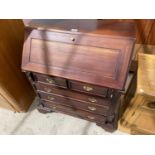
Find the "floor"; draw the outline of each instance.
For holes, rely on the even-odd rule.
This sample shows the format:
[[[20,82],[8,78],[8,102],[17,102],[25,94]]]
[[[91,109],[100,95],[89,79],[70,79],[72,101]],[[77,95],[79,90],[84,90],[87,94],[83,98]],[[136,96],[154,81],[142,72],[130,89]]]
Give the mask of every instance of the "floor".
[[[109,133],[104,130],[100,127],[95,124],[96,123],[91,123],[87,121],[62,114],[58,113],[54,113],[42,114],[37,111],[36,106],[38,102],[37,98],[33,103],[28,112],[26,113],[15,113],[11,111],[3,109],[0,109],[0,134],[15,135],[50,135],[48,134],[55,135],[101,135],[108,134],[119,135],[126,134],[119,131],[116,131],[112,133]]]

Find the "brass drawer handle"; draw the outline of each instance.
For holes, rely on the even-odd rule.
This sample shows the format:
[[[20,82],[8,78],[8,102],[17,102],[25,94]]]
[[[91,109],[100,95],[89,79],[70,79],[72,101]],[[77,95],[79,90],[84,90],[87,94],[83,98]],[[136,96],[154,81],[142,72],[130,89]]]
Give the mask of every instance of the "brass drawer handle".
[[[73,41],[74,43],[75,39],[76,38],[71,37],[71,39],[70,37],[71,41]]]
[[[44,90],[49,93],[53,91],[49,88],[46,88],[45,86]]]
[[[51,96],[48,96],[47,98],[52,101],[56,99],[55,98]]]
[[[46,81],[51,84],[54,84],[56,82],[54,80],[50,78],[46,78]]]
[[[89,91],[88,92],[93,90],[93,88],[88,86],[83,86],[83,88],[85,91]]]
[[[96,118],[92,116],[87,116],[88,119],[94,120]]]
[[[94,98],[88,98],[89,101],[93,103],[96,103],[98,101]]]
[[[96,108],[91,106],[88,106],[88,109],[92,111],[96,111]]]

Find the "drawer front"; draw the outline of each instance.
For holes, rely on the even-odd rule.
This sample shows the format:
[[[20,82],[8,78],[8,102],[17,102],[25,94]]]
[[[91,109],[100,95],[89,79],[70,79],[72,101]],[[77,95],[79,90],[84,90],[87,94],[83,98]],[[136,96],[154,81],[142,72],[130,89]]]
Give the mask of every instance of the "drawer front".
[[[106,117],[99,115],[91,113],[86,111],[81,111],[83,110],[75,109],[70,107],[62,106],[64,105],[59,105],[55,102],[52,102],[44,101],[43,104],[46,107],[51,109],[51,110],[60,112],[74,116],[84,119],[94,122],[98,122],[103,123],[105,122],[105,119]]]
[[[99,97],[95,96],[87,95],[80,93],[76,93],[78,92],[68,90],[61,88],[48,85],[41,83],[36,83],[35,86],[38,91],[42,91],[43,92],[55,94],[70,98],[76,100],[90,103],[92,104],[101,106],[105,108],[106,109],[108,109],[110,107],[111,103],[108,99],[106,99]]]
[[[69,87],[73,90],[82,92],[90,94],[97,95],[102,97],[106,97],[107,96],[108,88],[96,86],[80,82],[70,81],[69,82]]]
[[[84,102],[76,100],[74,100],[70,98],[62,96],[60,96],[53,94],[49,94],[40,92],[40,95],[42,100],[46,100],[50,101],[49,103],[51,102],[55,102],[59,105],[63,105],[72,107],[74,109],[81,109],[86,111],[90,111],[90,112],[102,115],[106,115],[105,116],[109,113],[108,112],[109,107],[106,107],[100,106],[96,104]]]
[[[48,84],[62,87],[66,88],[67,86],[66,80],[62,78],[51,76],[41,74],[35,73],[33,73],[33,77],[34,76],[36,81],[39,82],[47,83]]]

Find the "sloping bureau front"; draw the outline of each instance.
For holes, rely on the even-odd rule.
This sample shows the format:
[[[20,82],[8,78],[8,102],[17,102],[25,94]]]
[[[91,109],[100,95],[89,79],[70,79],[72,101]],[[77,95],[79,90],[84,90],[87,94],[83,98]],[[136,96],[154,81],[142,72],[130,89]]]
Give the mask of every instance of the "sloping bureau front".
[[[135,40],[134,26],[130,23],[110,23],[104,20],[28,20],[26,23],[26,32],[23,52],[22,67],[31,83],[39,99],[38,111],[43,113],[52,112],[59,112],[94,122],[98,125],[109,131],[113,131],[117,128],[117,124],[119,117],[119,110],[122,105],[120,101],[121,92],[129,89],[129,84],[125,82],[128,75],[129,67]],[[133,77],[135,77],[133,72]]]
[[[134,41],[133,39],[120,38],[101,35],[90,35],[82,33],[80,34],[69,33],[49,31],[38,30],[34,30],[30,32],[30,33],[25,42],[24,47],[23,60],[22,69],[60,77],[93,84],[122,90],[124,86],[127,74],[133,47]]]

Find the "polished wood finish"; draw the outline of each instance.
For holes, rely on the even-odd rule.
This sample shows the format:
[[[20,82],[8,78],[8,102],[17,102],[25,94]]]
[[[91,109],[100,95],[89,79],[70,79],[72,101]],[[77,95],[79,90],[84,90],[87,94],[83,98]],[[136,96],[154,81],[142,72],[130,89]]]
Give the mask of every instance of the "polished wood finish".
[[[108,115],[108,111],[112,106],[109,102],[108,100],[103,100],[103,103],[102,104],[89,102],[89,100],[86,102],[81,100],[77,100],[74,98],[72,98],[61,96],[58,94],[49,94],[41,92],[38,94],[41,96],[42,100],[48,100],[50,105],[50,102],[56,102],[59,106],[59,104],[61,105],[70,106],[75,109],[81,109],[86,111],[90,111],[94,113],[97,113],[98,114],[107,116]],[[104,102],[109,103],[109,105],[104,105]],[[90,99],[94,99],[93,97],[89,97],[91,98],[87,98]]]
[[[36,88],[38,92],[43,92],[50,94],[55,94],[69,98],[71,98],[75,100],[86,102],[91,104],[92,102],[92,105],[96,104],[105,108],[106,109],[108,109],[110,105],[110,104],[109,100],[97,96],[93,96],[89,94],[89,95],[84,94],[75,92],[67,89],[68,90],[60,88],[40,83],[35,83],[35,85],[34,85]]]
[[[114,19],[116,20],[112,20],[110,21],[121,22],[127,22],[134,23],[136,27],[136,43],[139,44],[155,45],[155,20],[153,19]]]
[[[128,37],[133,39],[134,36],[135,38],[135,24],[127,22],[122,22],[122,23],[115,20],[105,20],[87,19],[63,19],[65,20],[59,19],[55,19],[51,20],[45,19],[34,19],[26,20],[27,19],[23,20],[26,27],[33,29],[49,30],[54,31],[64,31],[68,33],[80,34],[83,33],[88,33],[92,35],[92,34],[107,35],[113,37]]]
[[[1,94],[0,95],[0,106],[3,108],[9,109],[13,111],[14,111],[14,108],[8,100]]]
[[[67,87],[67,83],[65,79],[57,77],[49,76],[41,74],[35,73],[33,73],[32,77],[33,77],[35,81],[42,83],[50,84],[50,85],[62,87],[66,88]]]
[[[0,107],[6,108],[15,111],[20,112],[27,111],[32,102],[34,98],[34,93],[28,81],[25,76],[21,71],[20,65],[21,65],[22,48],[24,39],[24,26],[21,20],[5,20],[1,19],[0,22],[0,67],[1,65],[0,74],[0,94],[1,98],[0,103]]]
[[[94,35],[94,30],[91,35],[90,35],[79,30],[82,34],[77,34],[74,32],[66,33],[69,31],[63,32],[59,31],[55,32],[54,30],[50,31],[36,30],[32,30],[26,40],[24,44],[22,67],[23,71],[24,70],[42,73],[54,76],[58,76],[64,78],[89,83],[96,85],[104,86],[117,89],[124,89],[126,79],[132,53],[132,49],[134,45],[135,40],[133,31],[133,25],[128,23],[122,24],[112,23],[108,24],[109,30],[108,29],[109,34],[104,35],[104,32],[98,35]],[[122,37],[121,32],[126,32],[128,35]],[[103,27],[102,30],[104,31],[107,29]],[[101,28],[96,27],[96,31]],[[76,41],[71,41],[73,37]],[[97,27],[98,20],[96,20],[96,25]],[[118,34],[115,36],[115,32]],[[76,23],[78,26],[79,22]],[[89,22],[87,24],[89,27]]]
[[[105,25],[107,25],[107,28],[105,29],[109,29],[108,26],[109,23],[123,22],[127,22],[134,23],[136,28],[136,42],[137,44],[150,45],[155,45],[155,20],[153,19],[107,19],[105,20],[104,18],[104,22],[108,24],[104,24]],[[43,24],[44,23],[40,24],[38,19],[37,21],[34,20],[24,20],[25,25],[27,26],[31,25],[31,27],[39,28],[37,27],[39,26],[41,28]],[[44,27],[50,27],[50,23],[46,24],[45,25]],[[59,21],[60,20],[55,20],[58,22],[56,22],[58,25]],[[69,30],[69,27],[68,28]]]
[[[81,92],[90,94],[99,96],[103,97],[107,97],[108,92],[108,88],[104,87],[96,86],[93,85],[80,82],[74,81],[69,80],[69,86],[71,90],[73,90]]]
[[[155,20],[153,20],[150,32],[148,38],[148,43],[147,44],[155,45]]]
[[[94,122],[109,131],[113,131],[117,128],[117,124],[119,116],[120,104],[120,95],[125,92],[127,88],[130,84],[126,82],[131,62],[132,54],[135,41],[135,35],[134,24],[130,23],[111,22],[102,20],[30,20],[26,22],[26,33],[23,51],[22,66],[23,71],[25,71],[36,93],[40,99],[39,111],[43,113],[57,111]]]
[[[49,105],[47,102],[49,101],[45,101],[44,100],[43,105],[46,105],[46,107],[54,111],[55,111],[71,115],[72,116],[76,116],[76,117],[91,121],[91,122],[95,122],[103,124],[105,123],[106,119],[104,116],[99,115],[87,112],[87,111],[80,110],[78,109],[76,110],[70,107],[68,107],[61,105],[55,105],[58,104],[53,102],[53,105],[51,101]]]
[[[136,25],[136,33],[137,31],[136,35],[137,41],[135,42],[142,44],[148,44],[152,43],[148,40],[150,36],[151,30],[151,29],[153,25],[154,20],[148,19],[140,19],[138,20],[133,20],[133,21]],[[155,45],[155,42],[154,43]]]

